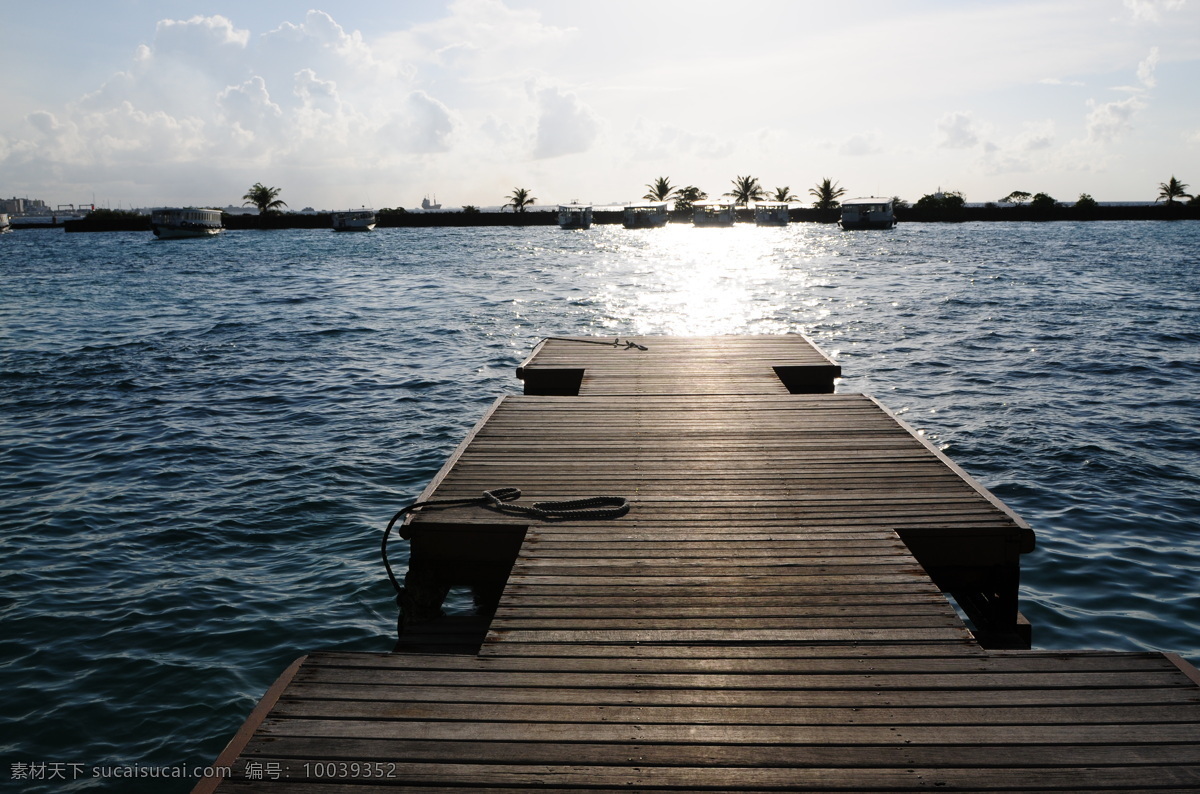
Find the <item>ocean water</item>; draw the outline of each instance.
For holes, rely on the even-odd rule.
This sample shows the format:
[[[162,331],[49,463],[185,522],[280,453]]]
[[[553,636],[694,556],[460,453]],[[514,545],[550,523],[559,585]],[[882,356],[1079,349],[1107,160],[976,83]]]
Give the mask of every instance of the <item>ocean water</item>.
[[[394,511],[414,498],[495,396],[521,390],[512,370],[547,335],[806,333],[844,366],[838,391],[873,393],[1032,524],[1039,548],[1023,560],[1022,610],[1033,623],[1035,648],[1168,649],[1200,663],[1200,223],[1151,223],[902,225],[889,232],[844,233],[828,225],[719,229],[384,229],[354,236],[318,231],[232,232],[213,240],[158,241],[137,233],[77,234],[34,229],[0,236],[0,788],[19,790],[188,791],[193,781],[118,781],[90,776],[113,766],[188,767],[209,765],[275,677],[295,658],[313,649],[387,650],[394,639],[395,606],[378,557],[379,534]],[[33,763],[68,780],[13,781]]]

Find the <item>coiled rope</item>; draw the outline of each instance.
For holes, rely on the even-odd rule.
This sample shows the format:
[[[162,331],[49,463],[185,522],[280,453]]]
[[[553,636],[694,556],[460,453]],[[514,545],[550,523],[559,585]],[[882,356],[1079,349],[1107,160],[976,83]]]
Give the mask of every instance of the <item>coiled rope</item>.
[[[412,513],[427,509],[442,509],[465,506],[478,506],[509,515],[519,515],[546,521],[581,520],[598,520],[616,518],[624,515],[631,509],[628,500],[622,497],[602,496],[574,500],[537,502],[531,505],[519,505],[511,503],[521,496],[521,491],[514,487],[505,487],[482,492],[480,498],[429,500],[408,505],[397,512],[388,523],[381,543],[381,555],[389,579],[398,594],[403,593],[403,587],[394,573],[388,557],[387,546],[393,528],[400,519]]]
[[[615,347],[623,347],[627,350],[632,349],[636,349],[644,351],[648,350],[648,347],[642,345],[631,341],[622,342],[619,338],[615,338],[612,342],[597,340],[574,338],[556,337],[546,337],[546,341],[560,341],[576,343],[596,344]]]

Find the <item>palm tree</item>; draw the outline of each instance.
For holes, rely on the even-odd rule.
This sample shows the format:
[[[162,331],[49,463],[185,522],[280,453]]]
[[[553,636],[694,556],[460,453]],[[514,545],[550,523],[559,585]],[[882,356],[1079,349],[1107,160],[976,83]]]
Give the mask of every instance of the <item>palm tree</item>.
[[[653,183],[645,185],[649,191],[643,198],[650,201],[667,201],[672,194],[676,193],[677,188],[670,185],[669,177],[659,177]]]
[[[676,197],[674,205],[674,211],[681,212],[691,211],[695,202],[704,200],[708,197],[706,193],[695,186],[687,186],[676,190]]]
[[[257,181],[243,197],[245,206],[254,205],[261,216],[287,206],[282,200],[276,199],[282,189],[272,187],[268,187]]]
[[[1156,201],[1165,199],[1167,204],[1173,204],[1177,198],[1192,198],[1186,191],[1189,185],[1179,182],[1173,175],[1168,182],[1159,184],[1160,191]]]
[[[789,186],[775,188],[774,195],[769,198],[772,200],[778,202],[790,202],[799,201],[800,198],[791,193]]]
[[[814,207],[821,210],[826,210],[835,208],[839,206],[838,199],[845,193],[845,189],[838,186],[837,183],[828,178],[824,178],[817,186],[809,190],[810,194],[818,200],[813,203]]]
[[[528,207],[532,205],[537,199],[531,195],[527,189],[523,188],[514,188],[513,193],[507,197],[509,200],[506,206],[510,206],[518,213],[524,213]]]
[[[724,195],[734,199],[735,204],[748,205],[750,201],[763,199],[765,194],[756,177],[748,176],[738,176],[732,182],[734,189]]]

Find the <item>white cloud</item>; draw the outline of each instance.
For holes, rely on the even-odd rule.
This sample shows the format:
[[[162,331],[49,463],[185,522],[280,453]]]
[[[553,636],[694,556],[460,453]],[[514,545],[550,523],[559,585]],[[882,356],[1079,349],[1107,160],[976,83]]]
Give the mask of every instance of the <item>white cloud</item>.
[[[677,162],[695,158],[703,160],[719,160],[731,156],[736,148],[733,142],[716,134],[684,129],[670,124],[660,125],[640,118],[631,126],[623,143],[624,148],[632,154],[632,158],[637,161],[654,161]]]
[[[597,139],[600,129],[600,121],[597,115],[574,94],[554,87],[545,87],[534,91],[538,112],[538,118],[533,156],[538,159],[548,158],[587,151]]]
[[[1124,0],[1124,5],[1129,11],[1133,19],[1140,22],[1157,22],[1161,20],[1163,13],[1180,9],[1186,4],[1186,0]]]
[[[1037,122],[1025,122],[1022,130],[1014,139],[1014,146],[1019,150],[1028,152],[1047,149],[1053,145],[1055,138],[1055,124],[1053,120],[1049,119]]]
[[[879,133],[873,131],[865,133],[855,133],[843,141],[839,148],[839,154],[850,156],[862,156],[876,154],[882,151],[882,147]]]
[[[249,40],[249,31],[235,28],[231,20],[219,15],[209,17],[195,16],[186,21],[172,20],[162,20],[157,23],[155,38],[155,50],[160,53],[188,57],[213,49],[223,50],[232,55],[245,48]]]
[[[401,153],[413,153],[424,154],[447,151],[456,124],[450,110],[443,104],[422,91],[415,91],[405,98],[399,114],[387,123],[381,130],[382,138]]]
[[[1165,150],[1195,152],[1197,123],[1185,93],[1195,78],[1196,4],[1142,0],[1115,4],[1124,27],[1078,0],[1012,4],[931,4],[882,8],[868,20],[849,19],[830,7],[770,0],[715,17],[680,16],[676,5],[647,4],[634,25],[601,7],[509,0],[454,0],[428,5],[366,1],[332,13],[247,6],[234,13],[157,21],[153,4],[117,4],[122,50],[113,61],[113,44],[87,50],[90,79],[72,83],[86,68],[67,57],[53,59],[54,81],[21,71],[0,86],[0,169],[15,191],[91,192],[90,179],[124,168],[118,183],[157,186],[113,198],[162,201],[169,190],[189,202],[228,200],[259,179],[283,186],[291,204],[358,203],[359,185],[376,184],[380,204],[397,205],[400,193],[440,192],[449,203],[490,203],[498,189],[530,183],[546,198],[632,195],[659,172],[709,188],[750,172],[781,183],[813,184],[829,166],[848,184],[879,183],[891,192],[927,191],[930,179],[991,195],[1004,186],[981,188],[995,172],[1065,173],[1069,168],[1140,161],[1128,147],[1155,136]],[[746,90],[751,81],[791,73],[808,61],[838,63],[836,81],[785,81],[769,91]],[[877,82],[885,74],[890,89],[866,105],[838,85]],[[1094,93],[1087,108],[1079,86],[1110,86],[1114,69],[1125,75],[1123,93]],[[33,52],[66,35],[48,23]],[[217,196],[196,195],[196,185],[213,185]],[[1022,57],[1014,57],[1011,41],[1023,41]],[[27,63],[29,49],[9,53]],[[72,13],[100,14],[88,5]]]
[[[1140,82],[1147,88],[1154,88],[1156,84],[1155,70],[1159,61],[1159,51],[1158,47],[1152,47],[1147,58],[1139,63],[1137,69],[1137,75]]]
[[[389,60],[378,58],[358,31],[347,32],[328,14],[322,11],[309,10],[301,24],[286,22],[259,38],[254,48],[252,64],[255,72],[262,75],[272,84],[288,79],[300,68],[307,68],[323,78],[346,84],[352,81],[361,82],[375,89],[382,80],[408,80],[415,70],[401,59]]]
[[[960,111],[955,111],[946,114],[937,122],[936,127],[942,138],[937,145],[941,148],[958,149],[970,148],[978,144],[981,140],[977,125],[971,113]]]
[[[1092,142],[1110,142],[1120,137],[1123,133],[1132,128],[1132,122],[1137,113],[1147,104],[1138,96],[1132,96],[1124,100],[1098,104],[1091,100],[1087,103],[1091,109],[1086,119],[1087,139]]]
[[[1053,77],[1046,77],[1048,78],[1043,78],[1038,81],[1040,84],[1051,85],[1060,85],[1077,87],[1086,85],[1084,82],[1076,80],[1065,80],[1061,78]]]

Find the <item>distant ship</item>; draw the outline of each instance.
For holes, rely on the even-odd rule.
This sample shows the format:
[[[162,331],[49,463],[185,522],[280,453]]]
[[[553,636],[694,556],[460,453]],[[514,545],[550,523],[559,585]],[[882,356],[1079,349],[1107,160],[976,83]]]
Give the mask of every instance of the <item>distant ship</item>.
[[[891,229],[895,226],[894,199],[881,197],[852,198],[841,203],[841,216],[839,223],[842,229]]]
[[[427,194],[423,199],[421,204],[422,210],[440,210],[442,205],[440,203],[436,203],[436,194],[432,202]]]
[[[787,226],[789,221],[789,208],[787,202],[759,201],[754,204],[754,214],[756,226]]]
[[[734,203],[730,201],[714,200],[693,202],[693,225],[699,227],[730,227],[734,225],[736,217]]]
[[[592,224],[593,209],[591,205],[586,205],[573,202],[569,204],[558,205],[558,223],[561,229],[578,229],[585,230],[590,228]]]
[[[358,210],[336,211],[332,213],[332,228],[336,231],[372,231],[376,225],[376,215],[374,210],[363,208]]]
[[[221,211],[216,209],[179,208],[155,209],[151,217],[151,228],[155,236],[161,239],[208,237],[217,236],[223,229]]]
[[[667,201],[640,203],[627,205],[624,209],[623,226],[628,229],[643,228],[660,228],[667,225],[669,218]]]

